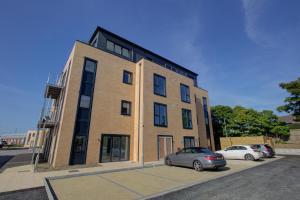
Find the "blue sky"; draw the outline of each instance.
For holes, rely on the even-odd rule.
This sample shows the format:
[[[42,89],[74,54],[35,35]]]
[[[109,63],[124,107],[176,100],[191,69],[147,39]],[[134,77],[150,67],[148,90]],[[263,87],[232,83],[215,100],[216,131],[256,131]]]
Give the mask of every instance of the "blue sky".
[[[300,1],[296,0],[283,1],[279,0],[206,0],[184,1],[162,0],[143,1],[139,0],[117,1],[29,1],[10,1],[1,1],[0,11],[0,134],[20,132],[35,128],[42,105],[44,88],[49,72],[53,81],[62,69],[76,39],[87,41],[98,24],[99,25],[194,71],[199,74],[198,81],[200,86],[208,90],[213,105],[220,104],[233,106],[240,105],[260,110],[267,109],[275,110],[277,106],[281,105],[286,93],[278,87],[278,83],[296,79],[300,74]]]

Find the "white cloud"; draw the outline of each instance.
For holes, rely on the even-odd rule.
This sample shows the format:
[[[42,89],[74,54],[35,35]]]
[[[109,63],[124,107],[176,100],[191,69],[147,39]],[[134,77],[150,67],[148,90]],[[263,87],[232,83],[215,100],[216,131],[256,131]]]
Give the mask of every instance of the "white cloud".
[[[254,42],[260,45],[265,46],[272,46],[273,42],[272,35],[268,34],[264,31],[259,28],[259,24],[264,14],[267,1],[268,0],[242,0],[243,10],[244,8],[245,20],[245,31],[248,37]]]

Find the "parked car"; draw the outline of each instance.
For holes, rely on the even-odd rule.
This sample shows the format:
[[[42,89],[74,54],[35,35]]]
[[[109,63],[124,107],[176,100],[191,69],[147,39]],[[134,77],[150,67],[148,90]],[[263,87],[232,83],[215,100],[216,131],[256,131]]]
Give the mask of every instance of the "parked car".
[[[261,152],[262,152],[264,157],[267,158],[271,158],[275,156],[275,152],[271,146],[267,144],[254,144],[253,147],[257,149]]]
[[[165,159],[165,164],[170,166],[174,165],[175,166],[180,166],[191,167],[195,169],[197,171],[201,171],[205,169],[219,169],[217,168],[226,166],[226,162],[223,156],[222,155],[213,153],[212,151],[206,148],[198,147],[188,147],[190,148],[185,148],[173,154],[168,155]]]
[[[215,152],[223,155],[225,159],[239,159],[252,160],[256,160],[263,159],[263,154],[256,148],[252,145],[236,145],[228,147],[226,149],[218,151]]]

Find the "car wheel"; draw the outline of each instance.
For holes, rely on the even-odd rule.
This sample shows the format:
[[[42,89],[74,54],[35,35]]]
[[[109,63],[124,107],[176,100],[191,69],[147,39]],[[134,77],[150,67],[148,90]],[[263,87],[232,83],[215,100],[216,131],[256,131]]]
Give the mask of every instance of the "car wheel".
[[[200,161],[196,160],[195,162],[194,160],[193,166],[196,171],[203,171],[203,167]]]
[[[172,166],[172,161],[168,158],[166,158],[165,163],[166,165],[171,166]]]
[[[251,161],[255,160],[254,156],[250,154],[246,154],[245,156],[245,160],[251,160]]]

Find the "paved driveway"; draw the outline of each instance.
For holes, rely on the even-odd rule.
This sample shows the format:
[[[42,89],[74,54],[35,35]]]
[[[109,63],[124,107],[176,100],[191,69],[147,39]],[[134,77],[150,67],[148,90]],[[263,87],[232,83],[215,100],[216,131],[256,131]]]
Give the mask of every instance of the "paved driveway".
[[[66,178],[55,178],[49,179],[49,185],[54,191],[54,195],[59,199],[86,199],[88,194],[88,199],[111,199],[109,200],[118,199],[138,199],[149,198],[186,187],[190,186],[216,178],[220,177],[265,163],[272,161],[268,160],[262,162],[242,161],[233,160],[228,162],[228,167],[218,171],[213,170],[201,172],[198,172],[188,168],[176,167],[160,166],[138,169],[106,173],[102,173],[90,175],[84,175]]]
[[[238,200],[242,199],[253,200],[300,200],[300,156],[286,156],[286,157],[275,162],[253,168],[224,177],[214,180],[185,189],[164,195],[154,200],[186,200],[190,199],[193,200],[197,199],[212,200]]]

